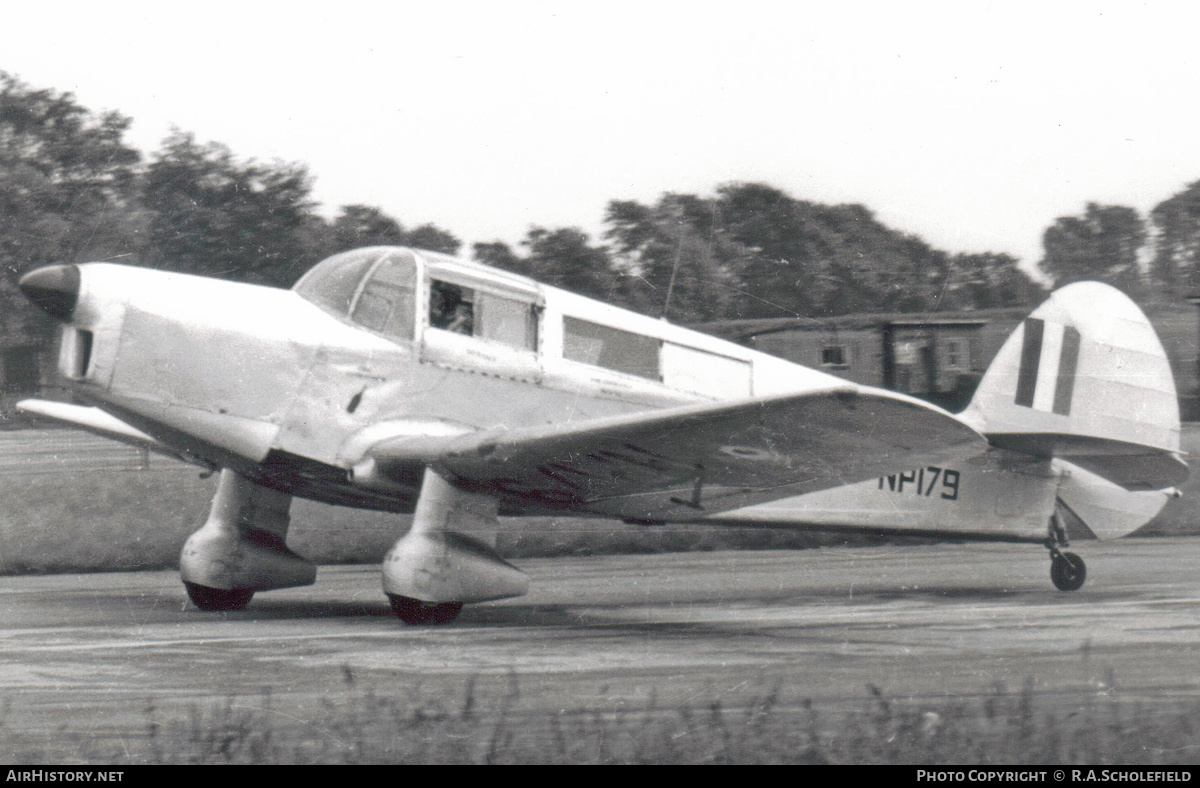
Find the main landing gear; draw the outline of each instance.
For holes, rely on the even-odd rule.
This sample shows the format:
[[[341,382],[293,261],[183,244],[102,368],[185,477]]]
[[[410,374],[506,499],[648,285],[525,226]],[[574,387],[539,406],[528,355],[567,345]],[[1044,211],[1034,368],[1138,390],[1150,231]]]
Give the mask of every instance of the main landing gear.
[[[180,557],[181,577],[189,597],[198,609],[205,611],[233,611],[245,608],[256,592],[311,584],[315,581],[316,567],[287,548],[286,544],[291,496],[259,485],[229,469],[222,469],[216,492],[206,523],[186,541]]]
[[[528,578],[522,571],[505,561],[495,552],[498,504],[497,498],[457,488],[432,468],[426,468],[411,528],[390,549],[383,562],[383,588],[396,615],[406,624],[433,625],[449,623],[457,617],[466,603],[519,596],[527,592]]]
[[[1048,536],[1045,544],[1050,552],[1051,560],[1050,576],[1052,581],[1057,588],[1064,591],[1078,590],[1084,584],[1086,577],[1086,566],[1084,560],[1076,554],[1059,550],[1059,546],[1069,546],[1065,531],[1056,517],[1051,517]]]

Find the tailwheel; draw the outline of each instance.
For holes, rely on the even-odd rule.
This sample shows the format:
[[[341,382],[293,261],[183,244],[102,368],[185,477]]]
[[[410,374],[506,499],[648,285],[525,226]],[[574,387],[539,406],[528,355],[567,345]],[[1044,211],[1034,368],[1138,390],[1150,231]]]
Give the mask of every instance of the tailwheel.
[[[1053,554],[1050,574],[1052,581],[1057,588],[1064,591],[1071,591],[1079,589],[1084,583],[1086,576],[1086,567],[1082,558],[1071,552],[1056,552]]]
[[[454,602],[434,603],[398,595],[388,594],[388,598],[395,613],[404,623],[414,625],[430,625],[450,623],[457,618],[463,607],[463,602]]]
[[[251,600],[255,592],[250,589],[219,589],[184,581],[185,588],[190,599],[202,611],[231,611],[244,609]]]

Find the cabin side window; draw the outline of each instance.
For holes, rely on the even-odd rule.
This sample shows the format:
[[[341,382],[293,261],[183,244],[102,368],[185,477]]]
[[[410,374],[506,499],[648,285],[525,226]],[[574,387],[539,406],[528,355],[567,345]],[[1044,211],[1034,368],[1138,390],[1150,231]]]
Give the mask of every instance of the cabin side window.
[[[753,368],[750,362],[706,351],[665,342],[662,351],[662,372],[665,385],[678,390],[707,395],[723,399],[733,399],[749,397],[752,393],[752,376]]]
[[[478,332],[484,338],[520,349],[537,351],[537,311],[533,304],[488,293],[481,293],[478,299]]]
[[[501,295],[441,280],[431,280],[430,285],[429,312],[429,325],[434,328],[502,344],[517,349],[533,351],[537,350],[537,325],[538,311],[531,301]]]
[[[475,291],[471,288],[434,279],[430,284],[429,315],[429,323],[431,327],[468,336],[474,335],[474,313]]]
[[[654,380],[661,381],[660,358],[661,340],[571,317],[564,317],[563,324],[563,358]]]

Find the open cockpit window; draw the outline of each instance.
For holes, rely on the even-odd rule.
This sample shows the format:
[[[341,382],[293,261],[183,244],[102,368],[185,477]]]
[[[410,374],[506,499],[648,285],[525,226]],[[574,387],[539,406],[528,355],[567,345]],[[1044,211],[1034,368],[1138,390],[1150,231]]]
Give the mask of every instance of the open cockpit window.
[[[487,340],[523,350],[535,351],[537,347],[537,309],[532,301],[502,295],[450,282],[435,279],[430,281],[429,325],[434,328]]]
[[[474,335],[474,308],[475,294],[472,288],[433,279],[430,285],[430,325],[435,328],[469,336]]]

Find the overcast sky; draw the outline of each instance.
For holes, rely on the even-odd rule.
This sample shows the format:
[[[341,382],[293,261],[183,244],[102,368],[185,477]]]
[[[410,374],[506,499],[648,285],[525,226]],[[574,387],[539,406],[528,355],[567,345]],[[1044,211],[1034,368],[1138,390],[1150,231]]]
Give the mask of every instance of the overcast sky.
[[[530,225],[577,226],[596,234],[609,199],[655,200],[666,190],[707,195],[729,181],[765,181],[803,200],[864,203],[884,222],[949,251],[1006,251],[1031,264],[1041,257],[1041,233],[1056,217],[1081,213],[1089,200],[1148,209],[1200,177],[1200,3],[1073,2],[686,2],[319,2],[62,3],[47,1],[5,6],[0,32],[0,67],[34,86],[69,91],[92,110],[115,109],[135,119],[129,141],[151,153],[173,126],[230,146],[238,156],[304,162],[315,177],[315,197],[328,215],[347,202],[378,206],[410,227],[432,221],[467,241],[520,241]]]

